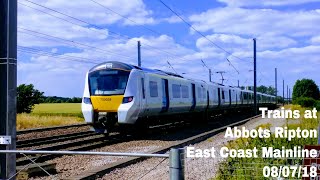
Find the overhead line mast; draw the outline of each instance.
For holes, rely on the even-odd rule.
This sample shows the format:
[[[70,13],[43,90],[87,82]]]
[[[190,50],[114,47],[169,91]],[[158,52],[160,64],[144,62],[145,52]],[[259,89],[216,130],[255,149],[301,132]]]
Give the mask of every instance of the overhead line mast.
[[[1,31],[0,40],[0,150],[16,150],[16,99],[17,77],[17,0],[0,0],[0,33]],[[16,154],[0,154],[0,179],[9,179],[15,176],[16,170]]]
[[[212,75],[211,70],[212,69],[208,67],[202,59],[201,60],[201,61],[205,67],[209,70],[209,82],[212,82],[211,75]]]

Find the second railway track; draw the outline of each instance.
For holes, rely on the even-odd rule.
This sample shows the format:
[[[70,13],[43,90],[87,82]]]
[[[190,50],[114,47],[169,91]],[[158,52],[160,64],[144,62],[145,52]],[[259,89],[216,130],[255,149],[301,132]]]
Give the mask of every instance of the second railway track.
[[[94,138],[84,141],[79,142],[78,146],[66,145],[70,147],[68,148],[62,144],[68,144],[63,142],[50,148],[42,148],[36,150],[60,150],[83,151],[90,150],[112,152],[138,152],[159,153],[163,153],[173,147],[179,147],[193,143],[198,142],[223,130],[228,126],[240,125],[255,117],[248,118],[248,115],[240,114],[236,116],[218,116],[211,120],[208,125],[194,126],[194,124],[182,123],[175,123],[175,125],[171,125],[155,128],[152,130],[152,134],[148,134],[143,137],[123,137],[115,135],[108,138],[97,140],[93,140]],[[63,174],[60,174],[55,175],[57,179],[63,179],[71,177],[71,179],[90,179],[90,178],[105,174],[119,167],[123,167],[143,159],[144,158],[130,158],[110,159],[112,160],[90,157],[80,157],[49,155],[45,155],[36,160],[39,162],[51,161],[48,162],[57,164],[57,171]],[[75,173],[67,173],[66,169],[72,170],[84,166],[89,166],[87,161],[98,162],[109,162],[96,169],[88,168],[84,168],[81,172]],[[30,162],[26,159],[21,159],[16,163],[20,165],[24,165]],[[63,162],[70,162],[74,161],[70,167],[63,165]],[[69,175],[62,175],[66,173]],[[218,121],[219,119],[223,121]]]

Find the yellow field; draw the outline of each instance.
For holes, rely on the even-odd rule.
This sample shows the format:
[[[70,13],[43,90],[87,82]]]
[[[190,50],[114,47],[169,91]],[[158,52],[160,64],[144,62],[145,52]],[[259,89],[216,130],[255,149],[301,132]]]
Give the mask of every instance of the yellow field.
[[[77,117],[73,116],[45,116],[41,115],[29,114],[22,113],[17,115],[17,130],[29,129],[34,128],[47,127],[58,126],[75,124],[82,123],[84,122],[82,118]]]
[[[37,114],[77,114],[81,113],[81,103],[44,103],[40,104],[36,104],[32,112],[32,113]]]
[[[32,112],[33,113],[27,114],[23,113],[21,114],[17,114],[17,130],[21,130],[25,129],[56,126],[75,124],[84,122],[81,111],[81,104],[79,103],[45,103],[43,104],[37,104]]]

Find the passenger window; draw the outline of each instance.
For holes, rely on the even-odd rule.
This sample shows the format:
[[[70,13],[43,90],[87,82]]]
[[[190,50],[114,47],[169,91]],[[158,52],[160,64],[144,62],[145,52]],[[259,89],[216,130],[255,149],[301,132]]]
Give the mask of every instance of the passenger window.
[[[182,94],[182,98],[189,98],[189,95],[188,86],[186,86],[182,85],[181,88]]]
[[[206,97],[206,93],[205,88],[202,88],[202,98],[205,99]]]
[[[172,90],[173,98],[180,98],[181,96],[181,94],[180,85],[174,84],[172,84]]]
[[[202,92],[200,87],[197,87],[198,97],[200,100],[202,97]]]
[[[158,91],[157,82],[153,81],[149,81],[150,95],[150,97],[158,97]]]

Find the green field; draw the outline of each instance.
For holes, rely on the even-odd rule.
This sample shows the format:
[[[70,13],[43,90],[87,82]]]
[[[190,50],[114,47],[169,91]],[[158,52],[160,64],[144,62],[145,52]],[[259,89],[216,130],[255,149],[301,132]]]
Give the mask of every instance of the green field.
[[[54,115],[69,116],[73,116],[82,117],[81,108],[81,103],[43,103],[41,104],[36,104],[32,112],[32,114],[41,115]]]
[[[20,130],[34,128],[48,127],[66,125],[74,124],[83,123],[84,121],[81,110],[81,103],[45,103],[41,104],[36,104],[32,112],[33,113],[28,114],[24,113],[20,114],[17,115],[17,130]]]

